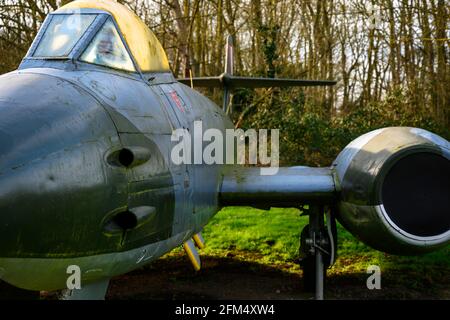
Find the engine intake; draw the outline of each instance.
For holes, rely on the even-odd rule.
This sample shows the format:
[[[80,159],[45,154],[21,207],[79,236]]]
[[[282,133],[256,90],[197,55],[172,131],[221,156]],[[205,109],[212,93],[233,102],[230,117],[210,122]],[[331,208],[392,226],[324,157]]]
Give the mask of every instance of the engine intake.
[[[394,254],[418,254],[434,250],[449,243],[450,235],[450,142],[430,132],[418,128],[393,127],[372,131],[356,139],[343,150],[333,164],[337,188],[340,193],[340,200],[338,204],[338,219],[350,232],[375,249]]]

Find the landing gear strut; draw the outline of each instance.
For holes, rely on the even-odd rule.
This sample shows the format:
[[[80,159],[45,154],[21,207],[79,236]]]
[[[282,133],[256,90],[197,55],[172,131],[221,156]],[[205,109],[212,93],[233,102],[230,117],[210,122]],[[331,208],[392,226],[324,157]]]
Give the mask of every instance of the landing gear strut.
[[[315,300],[323,300],[324,296],[324,285],[326,277],[326,269],[334,264],[337,240],[336,224],[333,216],[328,211],[326,225],[324,221],[324,208],[321,206],[311,206],[307,211],[309,218],[309,224],[305,226],[301,233],[300,240],[300,265],[303,270],[303,276],[304,286],[306,291],[315,291]]]

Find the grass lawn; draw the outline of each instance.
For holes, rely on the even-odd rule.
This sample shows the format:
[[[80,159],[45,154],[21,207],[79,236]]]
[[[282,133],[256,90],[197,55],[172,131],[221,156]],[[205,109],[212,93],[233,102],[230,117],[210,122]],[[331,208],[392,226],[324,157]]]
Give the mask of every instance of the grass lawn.
[[[203,254],[214,255],[227,255],[230,251],[256,253],[258,255],[251,255],[262,264],[281,264],[289,266],[292,272],[298,272],[298,266],[294,263],[298,255],[300,230],[308,223],[308,216],[300,216],[301,211],[296,209],[289,209],[273,208],[268,211],[256,209],[249,207],[227,207],[217,214],[205,228],[203,234],[207,244]],[[395,283],[405,283],[408,288],[420,290],[424,288],[428,289],[434,285],[450,288],[450,246],[426,255],[409,257],[389,255],[370,248],[358,240],[338,224],[338,258],[336,263],[328,272],[329,276],[358,274],[362,277],[367,278],[366,268],[371,265],[379,265],[382,275],[392,279],[395,278]]]
[[[198,272],[194,272],[183,250],[179,248],[141,269],[112,280],[108,298],[113,299],[260,299],[310,299],[313,295],[305,291],[302,284],[303,274],[297,263],[299,244],[299,234],[308,221],[308,217],[300,215],[300,210],[273,208],[267,211],[246,207],[228,207],[219,212],[202,231],[207,245],[200,253],[203,268]],[[389,255],[373,250],[356,239],[338,224],[338,258],[336,264],[328,270],[325,294],[327,299],[450,299],[450,247],[423,256],[405,257]],[[381,270],[381,290],[368,290],[366,284],[368,276],[366,270],[369,265],[378,265]]]
[[[203,252],[211,254],[226,254],[229,250],[248,251],[264,255],[263,261],[272,263],[281,262],[292,262],[297,258],[299,245],[299,233],[308,222],[308,216],[300,216],[301,211],[297,209],[291,209],[273,208],[268,211],[247,207],[227,207],[218,213],[204,229],[203,234],[207,243],[207,247]],[[405,257],[384,254],[365,245],[354,237],[338,223],[338,253],[339,259],[335,267],[344,272],[348,268],[365,270],[369,264],[378,265],[386,270],[391,269],[414,269],[421,272],[426,271],[430,267],[450,268],[450,246],[435,252],[421,256]],[[346,264],[347,259],[354,260],[358,263]]]

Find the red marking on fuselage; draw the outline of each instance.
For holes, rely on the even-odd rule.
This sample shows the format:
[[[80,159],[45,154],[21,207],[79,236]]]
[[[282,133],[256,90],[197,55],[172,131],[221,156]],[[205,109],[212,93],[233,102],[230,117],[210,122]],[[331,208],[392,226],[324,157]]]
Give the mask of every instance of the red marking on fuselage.
[[[182,103],[181,102],[176,91],[173,91],[169,93],[171,98],[175,103],[178,108],[181,112],[185,112],[185,110]]]

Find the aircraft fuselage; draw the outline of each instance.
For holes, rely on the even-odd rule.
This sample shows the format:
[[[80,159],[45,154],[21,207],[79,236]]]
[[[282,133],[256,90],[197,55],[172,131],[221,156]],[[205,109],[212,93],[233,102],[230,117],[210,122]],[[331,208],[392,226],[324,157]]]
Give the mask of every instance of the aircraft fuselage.
[[[170,73],[148,74],[148,84],[136,77],[122,74],[95,66],[88,66],[80,70],[68,69],[64,62],[51,62],[47,67],[23,68],[0,77],[0,134],[1,144],[0,201],[3,223],[7,225],[0,244],[0,261],[4,279],[16,286],[27,289],[48,290],[65,288],[67,276],[66,270],[69,265],[78,265],[83,272],[83,280],[92,281],[127,272],[153,260],[181,244],[198,232],[219,209],[218,196],[222,173],[226,166],[218,165],[191,164],[175,165],[171,160],[171,150],[175,142],[171,141],[172,132],[179,127],[193,132],[193,121],[201,121],[204,129],[212,128],[224,131],[232,126],[231,121],[214,103],[190,88],[177,82]]]

